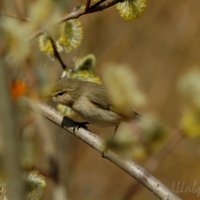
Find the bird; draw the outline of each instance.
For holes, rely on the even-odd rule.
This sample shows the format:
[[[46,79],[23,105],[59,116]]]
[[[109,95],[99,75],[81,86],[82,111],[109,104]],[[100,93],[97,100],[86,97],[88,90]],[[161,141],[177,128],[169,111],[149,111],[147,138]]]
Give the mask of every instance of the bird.
[[[115,126],[115,132],[118,126],[122,121],[126,121],[127,117],[122,114],[124,113],[119,112],[117,108],[113,105],[110,99],[104,86],[96,83],[83,80],[67,78],[63,78],[55,83],[51,90],[50,96],[54,102],[64,105],[70,108],[74,111],[85,120],[89,123],[99,126]],[[133,111],[133,119],[141,116],[137,112]]]

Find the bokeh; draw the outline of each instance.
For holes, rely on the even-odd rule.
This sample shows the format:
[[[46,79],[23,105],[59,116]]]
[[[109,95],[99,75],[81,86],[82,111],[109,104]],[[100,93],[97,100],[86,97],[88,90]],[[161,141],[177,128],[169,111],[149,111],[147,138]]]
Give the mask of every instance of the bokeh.
[[[184,0],[180,1],[165,0],[161,1],[147,1],[147,7],[143,15],[135,20],[125,21],[119,15],[114,6],[99,12],[84,15],[79,18],[83,28],[83,38],[79,47],[71,52],[61,52],[61,56],[67,65],[73,65],[75,59],[91,54],[96,57],[96,66],[97,74],[101,76],[105,66],[109,63],[124,66],[132,70],[137,79],[138,86],[145,96],[145,105],[136,109],[141,115],[159,119],[166,128],[166,138],[170,138],[168,142],[164,142],[154,151],[143,153],[143,149],[131,157],[143,166],[152,167],[152,172],[157,178],[183,199],[191,199],[195,200],[200,198],[200,164],[199,160],[200,150],[199,128],[195,137],[190,137],[190,134],[185,134],[180,139],[177,133],[183,131],[181,125],[182,115],[188,103],[186,98],[182,95],[178,85],[183,76],[193,70],[200,71],[200,17],[199,10],[200,2],[193,0],[188,1]],[[11,96],[12,115],[15,126],[17,142],[19,149],[21,170],[27,172],[35,170],[44,177],[46,184],[43,199],[69,199],[74,200],[85,199],[90,200],[111,199],[115,200],[158,199],[154,195],[128,175],[123,172],[84,143],[47,120],[36,114],[24,105],[23,101],[16,98],[21,94],[29,98],[46,102],[53,107],[57,105],[50,100],[46,100],[43,95],[48,93],[51,85],[55,83],[60,78],[63,71],[56,59],[41,52],[38,46],[38,38],[32,38],[28,51],[25,59],[17,61],[7,54],[11,39],[5,31],[1,31],[0,55],[4,65],[9,92]],[[22,0],[0,2],[0,24],[11,23],[10,18],[4,14],[8,13],[21,18],[26,16],[32,1],[28,3]],[[55,3],[62,7],[58,17],[67,14],[75,7],[86,2],[82,1],[60,1]],[[5,132],[2,128],[3,113],[1,111],[0,122],[0,143],[1,165],[5,159],[4,138]],[[94,126],[88,126],[92,131],[104,138],[112,135],[114,128],[102,128]],[[6,178],[4,168],[1,166],[0,172],[3,182]],[[159,162],[155,159],[148,165],[155,153]],[[24,45],[20,44],[15,48],[22,49]],[[12,23],[7,30],[16,25]],[[200,117],[199,117],[196,123],[200,125]],[[17,21],[19,19],[11,19]],[[52,35],[54,30],[52,27]]]

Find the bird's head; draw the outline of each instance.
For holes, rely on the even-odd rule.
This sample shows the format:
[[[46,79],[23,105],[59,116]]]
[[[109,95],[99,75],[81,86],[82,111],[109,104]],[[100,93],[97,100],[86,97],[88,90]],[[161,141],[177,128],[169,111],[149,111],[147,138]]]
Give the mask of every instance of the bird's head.
[[[54,102],[59,103],[64,105],[68,105],[72,103],[73,101],[74,96],[77,90],[77,86],[76,82],[72,79],[61,79],[52,87],[50,96]]]

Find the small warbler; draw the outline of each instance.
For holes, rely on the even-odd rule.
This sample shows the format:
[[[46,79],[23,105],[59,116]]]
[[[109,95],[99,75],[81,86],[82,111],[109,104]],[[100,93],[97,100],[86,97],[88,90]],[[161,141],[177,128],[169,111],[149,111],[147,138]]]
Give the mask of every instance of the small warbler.
[[[75,79],[64,78],[60,80],[52,87],[51,94],[52,99],[57,103],[68,106],[78,114],[85,120],[90,123],[102,126],[118,126],[120,122],[128,120],[128,118],[121,113],[117,111],[117,109],[112,104],[112,103],[108,97],[106,90],[102,85],[96,83]],[[138,118],[140,115],[133,111],[133,115],[132,119],[134,118]]]

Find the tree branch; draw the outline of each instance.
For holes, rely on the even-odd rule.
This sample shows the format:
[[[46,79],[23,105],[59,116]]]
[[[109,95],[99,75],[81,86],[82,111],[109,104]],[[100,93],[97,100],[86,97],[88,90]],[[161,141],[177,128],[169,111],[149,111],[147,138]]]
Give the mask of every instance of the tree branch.
[[[91,2],[91,0],[87,0],[86,3],[85,11],[87,11],[89,9]]]
[[[179,131],[175,131],[175,133],[170,135],[170,137],[165,142],[159,151],[152,155],[149,159],[145,164],[145,168],[151,173],[153,173],[157,168],[161,162],[166,159],[166,158],[178,145],[184,138],[183,134]],[[124,196],[123,200],[129,200],[133,198],[141,188],[141,186],[138,182],[134,182],[136,183],[131,184]]]
[[[62,23],[71,19],[76,19],[83,15],[89,14],[92,13],[101,11],[110,7],[122,1],[123,0],[113,0],[104,4],[97,5],[95,4],[86,10],[82,10],[82,9],[74,11],[73,11],[69,14],[63,17],[58,23]],[[101,4],[103,1],[101,2],[100,0]]]
[[[62,23],[72,19],[76,19],[83,15],[84,15],[96,12],[103,11],[103,10],[108,8],[124,0],[113,0],[108,2],[105,2],[106,0],[101,0],[94,4],[95,5],[90,6],[90,1],[88,0],[86,3],[86,8],[84,9],[80,9],[73,11],[59,20],[54,24],[55,26]],[[20,17],[5,13],[0,11],[0,15],[13,18],[19,20],[28,22],[31,20],[29,19],[24,17]],[[39,30],[34,33],[33,34],[30,38],[35,38],[43,34],[44,30]],[[104,1],[105,3],[103,3]],[[91,7],[88,7],[89,6]]]
[[[30,106],[35,109],[39,111],[44,117],[51,121],[55,124],[61,127],[66,130],[70,133],[74,135],[78,138],[82,140],[101,154],[105,153],[104,154],[104,157],[109,160],[128,174],[134,178],[142,184],[149,190],[156,195],[159,199],[172,200],[181,200],[179,197],[174,194],[163,184],[157,179],[150,174],[143,168],[133,161],[129,160],[126,160],[122,158],[115,153],[109,150],[105,151],[104,153],[105,148],[103,140],[100,137],[93,133],[85,129],[81,128],[77,129],[76,126],[77,123],[63,115],[53,108],[45,104],[41,103],[35,102],[28,100]]]
[[[56,44],[53,38],[51,37],[53,36],[48,35],[50,41],[54,52],[54,57],[57,59],[61,66],[63,70],[66,70],[67,68],[67,66],[62,59],[57,49]]]
[[[107,0],[101,0],[97,2],[90,7],[90,9],[92,9],[98,6]]]

